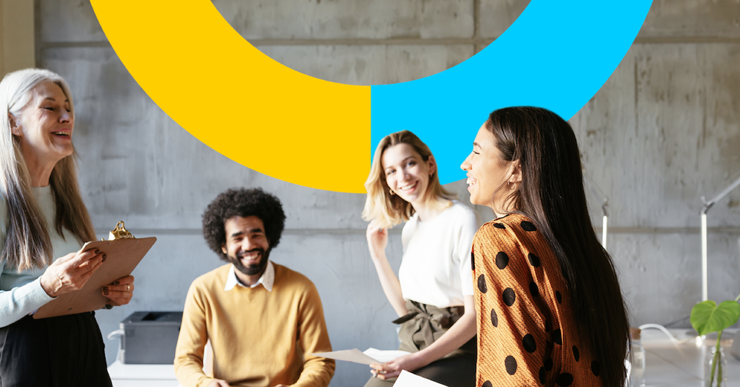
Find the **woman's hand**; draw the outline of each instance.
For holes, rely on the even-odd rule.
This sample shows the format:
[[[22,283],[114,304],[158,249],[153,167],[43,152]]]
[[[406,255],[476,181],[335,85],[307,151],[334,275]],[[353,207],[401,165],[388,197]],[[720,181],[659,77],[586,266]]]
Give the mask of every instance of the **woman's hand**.
[[[41,286],[50,297],[56,297],[60,295],[81,289],[106,258],[106,254],[97,249],[95,250],[90,250],[80,253],[75,252],[66,255],[55,260],[46,270],[40,278]]]
[[[368,226],[366,235],[372,259],[376,259],[383,255],[388,241],[388,233],[386,229],[381,228],[376,225],[375,221],[372,221]]]
[[[101,289],[103,295],[111,300],[111,304],[117,306],[128,304],[132,297],[134,289],[134,277],[130,275],[129,276],[123,277],[115,281],[111,284],[103,287]]]
[[[403,369],[404,370],[411,372],[427,365],[429,362],[425,362],[417,352],[399,357],[381,365],[374,364],[369,366],[374,369],[370,372],[376,377],[383,380],[393,378],[397,378]]]

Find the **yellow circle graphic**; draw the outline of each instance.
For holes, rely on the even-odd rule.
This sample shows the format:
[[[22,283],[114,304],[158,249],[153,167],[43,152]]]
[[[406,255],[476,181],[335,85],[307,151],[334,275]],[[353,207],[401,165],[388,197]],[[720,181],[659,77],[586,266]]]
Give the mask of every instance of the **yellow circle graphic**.
[[[208,0],[186,2],[129,0],[124,2],[96,0],[92,2],[95,13],[111,45],[132,76],[147,93],[171,118],[197,138],[230,159],[259,172],[289,182],[309,187],[340,192],[364,193],[363,184],[370,167],[370,86],[344,85],[314,78],[293,70],[266,56],[238,34]]]

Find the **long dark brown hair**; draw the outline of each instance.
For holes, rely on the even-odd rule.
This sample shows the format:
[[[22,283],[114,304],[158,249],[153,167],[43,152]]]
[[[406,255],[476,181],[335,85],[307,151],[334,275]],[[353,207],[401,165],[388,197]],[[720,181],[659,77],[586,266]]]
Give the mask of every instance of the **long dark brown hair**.
[[[494,136],[496,146],[506,161],[519,161],[522,175],[521,182],[507,199],[520,212],[532,219],[549,243],[558,259],[574,305],[574,318],[592,357],[599,362],[604,387],[623,387],[626,374],[624,363],[629,337],[629,322],[615,268],[610,256],[597,239],[589,216],[584,189],[580,155],[575,135],[569,124],[556,114],[545,109],[530,107],[515,107],[497,110],[491,113],[485,126]]]

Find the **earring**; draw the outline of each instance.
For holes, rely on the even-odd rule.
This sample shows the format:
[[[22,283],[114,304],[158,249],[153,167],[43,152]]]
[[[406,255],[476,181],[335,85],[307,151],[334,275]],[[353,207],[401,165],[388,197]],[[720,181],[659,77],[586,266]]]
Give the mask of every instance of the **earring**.
[[[389,191],[391,196],[395,195],[395,192],[391,189],[389,187]]]

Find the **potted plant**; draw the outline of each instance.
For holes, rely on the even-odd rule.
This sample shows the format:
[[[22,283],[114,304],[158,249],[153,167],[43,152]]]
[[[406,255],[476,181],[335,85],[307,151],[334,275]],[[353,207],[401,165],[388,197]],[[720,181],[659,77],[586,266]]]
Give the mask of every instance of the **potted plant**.
[[[716,347],[708,365],[709,371],[709,376],[706,371],[704,376],[705,386],[718,387],[722,387],[723,375],[722,362],[723,364],[722,354],[720,343],[723,330],[735,324],[740,318],[740,312],[739,295],[734,301],[730,300],[724,301],[718,305],[712,300],[703,301],[695,305],[692,309],[690,317],[690,322],[699,335],[703,336],[713,332],[718,332]]]

